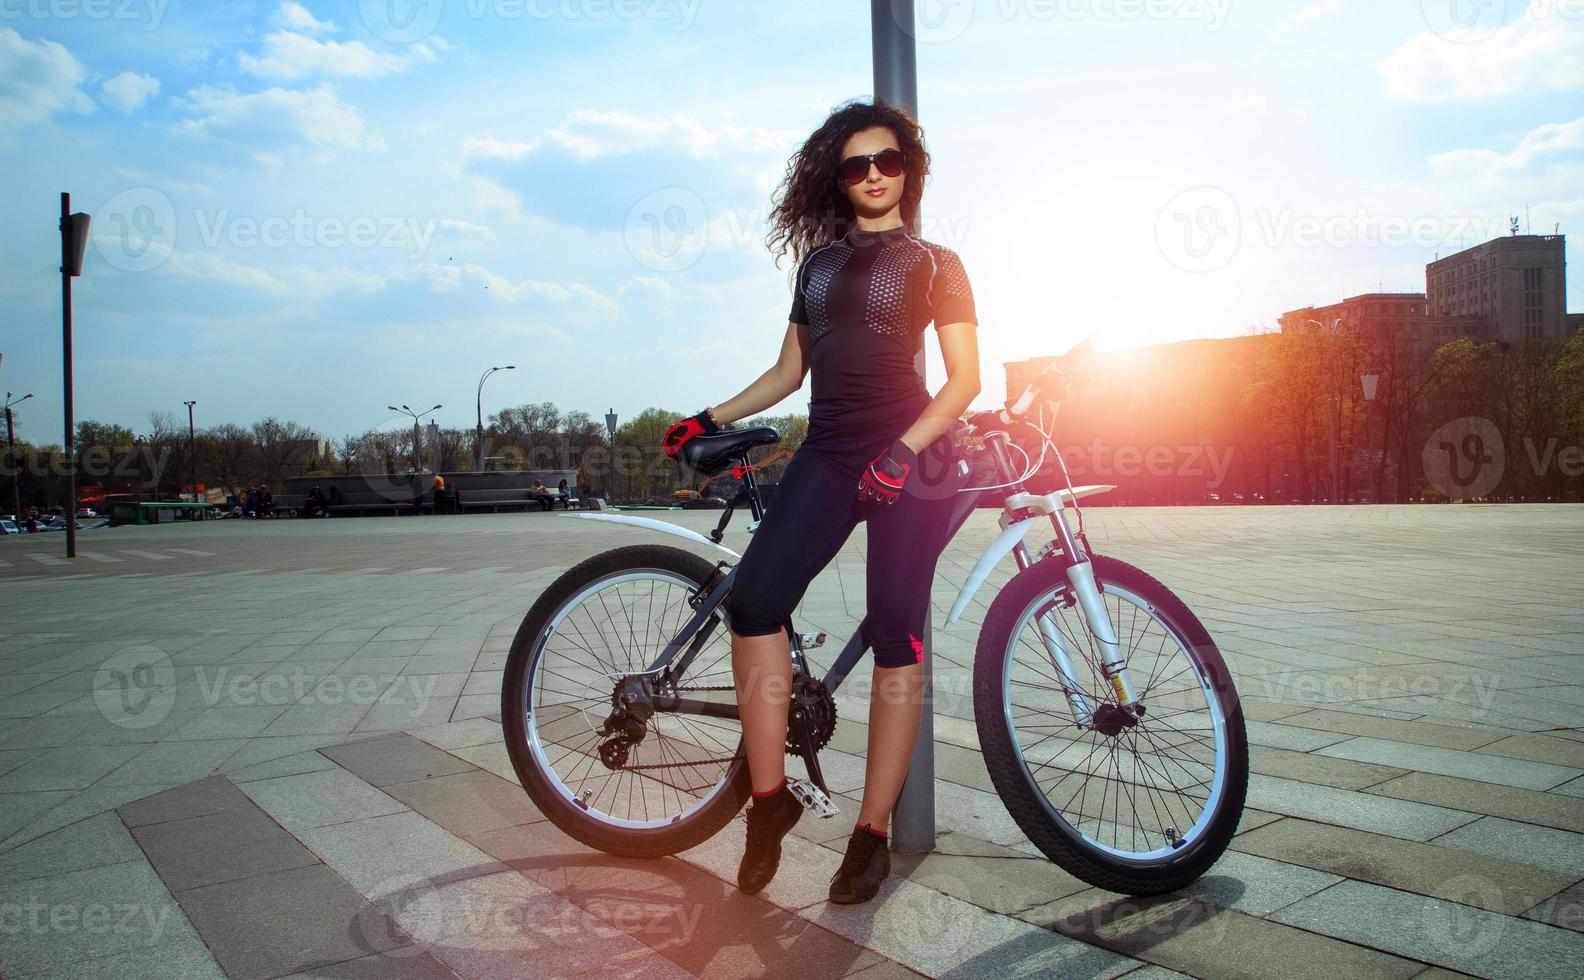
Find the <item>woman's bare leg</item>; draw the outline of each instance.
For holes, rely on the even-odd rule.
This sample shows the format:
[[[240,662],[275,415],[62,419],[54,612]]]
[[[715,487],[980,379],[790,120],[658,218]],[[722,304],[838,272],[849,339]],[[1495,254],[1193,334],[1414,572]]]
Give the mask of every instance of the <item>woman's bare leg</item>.
[[[917,738],[922,712],[923,668],[921,663],[891,668],[875,667],[869,719],[865,784],[857,824],[867,823],[877,830],[885,831],[894,805],[901,791]]]
[[[789,639],[783,629],[775,634],[745,637],[732,633],[732,666],[753,790],[759,792],[772,791],[781,781],[785,772],[785,749],[788,721],[792,666]]]

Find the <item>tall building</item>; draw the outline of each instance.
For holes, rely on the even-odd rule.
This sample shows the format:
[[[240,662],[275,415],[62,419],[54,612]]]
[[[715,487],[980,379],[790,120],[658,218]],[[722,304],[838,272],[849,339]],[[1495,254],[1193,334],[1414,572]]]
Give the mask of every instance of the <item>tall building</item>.
[[[1426,295],[1422,293],[1366,293],[1323,307],[1307,307],[1285,313],[1278,320],[1283,333],[1315,332],[1329,328],[1339,318],[1342,332],[1364,336],[1396,336],[1414,340],[1428,340],[1426,328]]]
[[[1481,331],[1471,335],[1475,340],[1516,342],[1533,339],[1564,339],[1567,335],[1565,236],[1559,235],[1515,235],[1496,239],[1432,262],[1426,269],[1428,307],[1431,317],[1473,316],[1482,318]]]

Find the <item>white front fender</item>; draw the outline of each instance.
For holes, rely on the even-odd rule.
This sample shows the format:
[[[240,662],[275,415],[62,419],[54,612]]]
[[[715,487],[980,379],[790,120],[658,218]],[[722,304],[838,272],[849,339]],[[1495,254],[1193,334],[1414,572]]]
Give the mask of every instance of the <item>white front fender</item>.
[[[1010,525],[1002,530],[981,555],[964,584],[946,619],[947,625],[955,623],[971,599],[996,565],[1040,522],[1035,519],[1026,519]]]
[[[558,517],[603,521],[642,527],[685,538],[723,552],[735,558],[741,558],[738,553],[715,542],[707,537],[692,530],[667,522],[648,518],[626,515],[602,513],[561,513]]]

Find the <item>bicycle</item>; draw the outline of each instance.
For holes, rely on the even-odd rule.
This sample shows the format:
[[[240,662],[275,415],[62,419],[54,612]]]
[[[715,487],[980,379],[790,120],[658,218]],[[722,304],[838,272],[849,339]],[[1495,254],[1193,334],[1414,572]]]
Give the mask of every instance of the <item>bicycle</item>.
[[[954,537],[983,494],[1005,491],[998,534],[977,561],[946,619],[953,625],[999,562],[1012,553],[1018,569],[993,598],[980,630],[973,668],[974,715],[984,758],[998,796],[1031,843],[1069,873],[1097,887],[1138,896],[1175,891],[1201,876],[1224,852],[1241,818],[1248,777],[1246,734],[1235,687],[1214,640],[1182,600],[1143,570],[1090,549],[1078,501],[1115,485],[1074,486],[1040,411],[1032,423],[1027,415],[1062,372],[1048,370],[1005,409],[974,415],[958,432],[995,479],[959,490],[947,540]],[[507,748],[522,786],[543,814],[574,839],[610,854],[656,858],[690,849],[714,835],[744,806],[751,791],[731,670],[729,620],[722,605],[735,577],[735,564],[666,545],[636,544],[605,551],[567,570],[540,595],[515,634],[503,681],[502,716]],[[834,693],[866,649],[861,625],[822,678],[813,674],[806,653],[823,645],[824,632],[800,633],[787,621],[792,663],[787,752],[802,758],[808,778],[787,781],[807,810],[825,819],[837,815],[817,759],[838,724]],[[688,441],[679,454],[701,474],[733,471],[743,483],[709,536],[656,519],[601,513],[564,515],[659,530],[740,558],[720,542],[736,508],[747,506],[755,529],[765,512],[748,451],[780,441],[774,428],[726,429]],[[1049,494],[1032,494],[1024,482],[1039,471],[1052,450],[1066,486]],[[1024,538],[1048,516],[1055,538],[1032,554]],[[1037,460],[1011,437],[1014,430],[1038,436]]]

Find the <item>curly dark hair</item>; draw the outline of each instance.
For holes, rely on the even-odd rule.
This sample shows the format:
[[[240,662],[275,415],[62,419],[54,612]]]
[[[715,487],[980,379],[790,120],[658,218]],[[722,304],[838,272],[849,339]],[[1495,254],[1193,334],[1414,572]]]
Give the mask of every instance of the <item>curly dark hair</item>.
[[[766,243],[780,266],[780,258],[790,250],[794,259],[793,270],[810,251],[845,234],[855,222],[854,210],[845,193],[834,182],[844,144],[855,133],[878,125],[890,128],[906,161],[906,178],[900,207],[904,224],[913,227],[929,169],[929,155],[924,145],[922,127],[904,110],[877,98],[872,102],[853,100],[839,105],[790,158],[784,178],[776,190]]]

